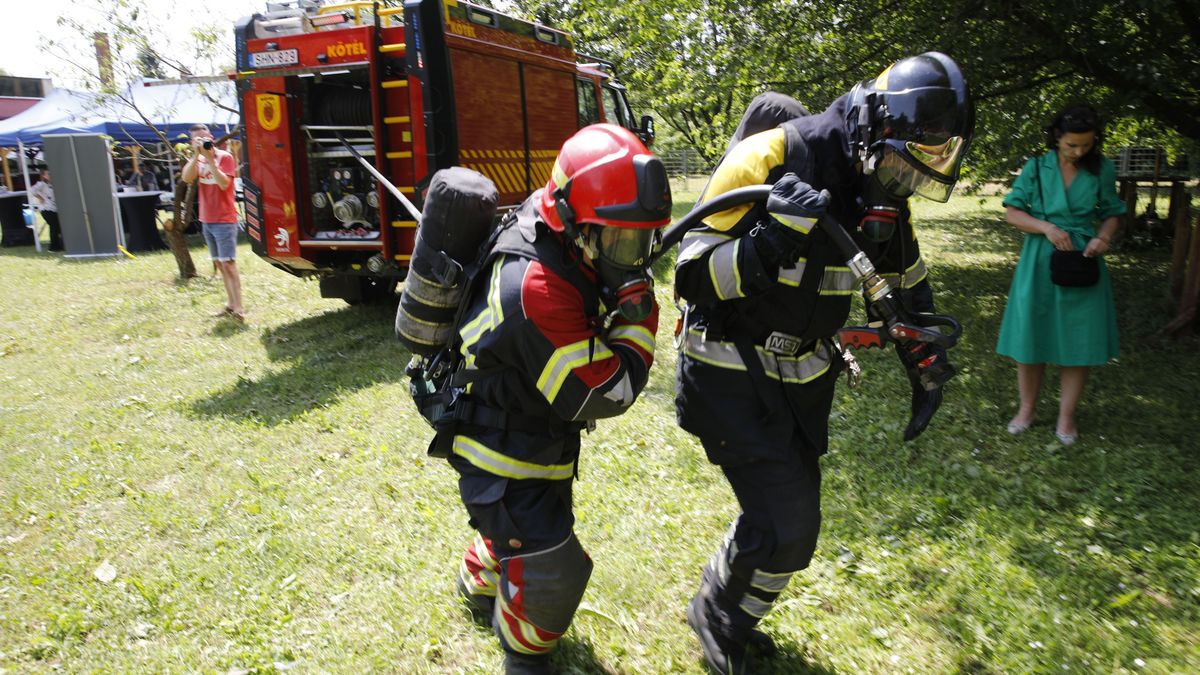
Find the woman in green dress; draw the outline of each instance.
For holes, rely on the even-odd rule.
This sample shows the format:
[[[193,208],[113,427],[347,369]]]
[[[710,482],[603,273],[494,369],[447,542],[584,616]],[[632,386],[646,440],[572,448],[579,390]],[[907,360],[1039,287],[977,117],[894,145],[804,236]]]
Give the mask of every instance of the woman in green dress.
[[[1047,129],[1048,154],[1028,160],[1004,201],[1007,222],[1027,234],[1010,288],[996,351],[1017,361],[1020,408],[1007,426],[1012,435],[1026,431],[1032,422],[1047,363],[1061,366],[1061,390],[1056,436],[1065,446],[1078,440],[1076,412],[1091,367],[1102,365],[1118,355],[1119,346],[1111,282],[1104,259],[1126,207],[1115,192],[1115,170],[1112,162],[1100,154],[1103,128],[1095,111],[1087,106],[1071,106],[1062,111]],[[1053,250],[1082,250],[1085,257],[1099,258],[1099,281],[1084,287],[1059,286],[1051,281],[1050,257]]]

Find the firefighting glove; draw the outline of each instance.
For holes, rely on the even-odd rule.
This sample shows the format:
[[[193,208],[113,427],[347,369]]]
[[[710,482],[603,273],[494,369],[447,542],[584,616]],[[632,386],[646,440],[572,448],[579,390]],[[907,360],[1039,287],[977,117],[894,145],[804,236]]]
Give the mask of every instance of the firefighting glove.
[[[897,344],[897,353],[906,370],[912,390],[911,411],[910,421],[904,432],[904,441],[912,441],[924,431],[941,405],[943,396],[943,385],[955,375],[956,371],[949,362],[944,348],[924,343]]]
[[[825,213],[829,197],[828,192],[818,191],[792,173],[788,173],[778,180],[773,187],[767,202],[767,209],[772,218],[755,229],[757,237],[769,252],[768,256],[782,263],[794,262],[807,242],[809,232],[815,225],[815,220]]]

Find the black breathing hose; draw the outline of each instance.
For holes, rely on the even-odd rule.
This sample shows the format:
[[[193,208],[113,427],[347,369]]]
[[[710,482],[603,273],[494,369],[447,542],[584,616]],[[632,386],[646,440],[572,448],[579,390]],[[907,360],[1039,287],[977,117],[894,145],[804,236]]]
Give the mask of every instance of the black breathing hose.
[[[696,228],[703,219],[718,212],[746,203],[766,200],[772,191],[773,185],[752,185],[729,191],[695,208],[663,232],[661,248],[651,257],[651,263],[656,261],[669,250],[681,241],[688,231]],[[825,214],[818,221],[818,226],[828,234],[837,246],[846,260],[852,260],[862,252],[846,230],[832,216]],[[823,190],[827,201],[830,200],[828,190]]]

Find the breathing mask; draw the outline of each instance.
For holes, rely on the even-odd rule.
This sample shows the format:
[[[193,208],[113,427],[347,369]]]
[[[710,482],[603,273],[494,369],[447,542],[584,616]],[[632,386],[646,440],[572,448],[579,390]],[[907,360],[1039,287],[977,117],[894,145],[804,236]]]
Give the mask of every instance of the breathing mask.
[[[608,304],[615,307],[626,320],[637,323],[645,319],[654,307],[653,280],[647,267],[654,247],[660,236],[659,230],[626,228],[607,226],[592,223],[581,236],[583,249],[596,266]]]
[[[901,208],[905,203],[907,195],[901,196],[903,190],[889,190],[881,181],[880,173],[876,171],[862,177],[863,187],[861,202],[865,212],[859,224],[859,228],[864,237],[871,242],[880,243],[888,241],[896,231]]]

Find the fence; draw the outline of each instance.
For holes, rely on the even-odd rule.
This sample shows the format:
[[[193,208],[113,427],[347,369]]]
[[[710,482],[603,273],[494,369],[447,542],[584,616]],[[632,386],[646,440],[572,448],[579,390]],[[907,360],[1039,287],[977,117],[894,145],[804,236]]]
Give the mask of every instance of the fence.
[[[713,169],[713,165],[702,157],[693,147],[664,151],[660,156],[671,179],[672,189],[678,192],[695,192],[702,189]]]

